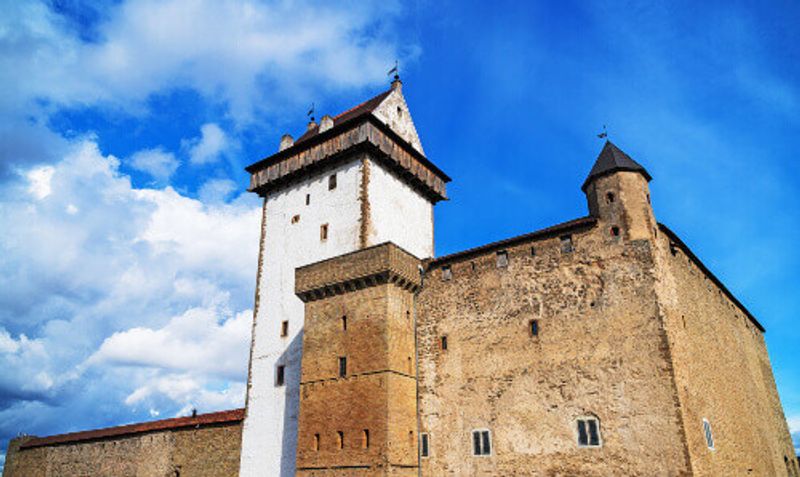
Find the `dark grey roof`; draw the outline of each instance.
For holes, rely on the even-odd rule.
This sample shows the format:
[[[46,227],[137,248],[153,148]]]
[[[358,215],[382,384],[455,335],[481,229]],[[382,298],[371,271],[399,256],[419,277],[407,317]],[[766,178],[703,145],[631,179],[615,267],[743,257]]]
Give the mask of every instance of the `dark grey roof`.
[[[649,182],[652,178],[648,172],[639,164],[624,152],[611,142],[607,140],[587,178],[582,186],[582,190],[585,191],[589,183],[593,180],[599,177],[618,171],[625,171],[640,172]]]

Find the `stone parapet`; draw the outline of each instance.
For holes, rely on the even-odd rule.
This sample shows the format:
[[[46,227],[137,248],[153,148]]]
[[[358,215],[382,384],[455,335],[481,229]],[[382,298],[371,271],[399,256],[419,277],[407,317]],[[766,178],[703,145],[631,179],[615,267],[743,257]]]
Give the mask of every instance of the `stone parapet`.
[[[402,288],[415,291],[421,286],[420,260],[391,242],[389,242],[298,268],[295,279],[295,293],[305,302],[381,284],[392,283]]]

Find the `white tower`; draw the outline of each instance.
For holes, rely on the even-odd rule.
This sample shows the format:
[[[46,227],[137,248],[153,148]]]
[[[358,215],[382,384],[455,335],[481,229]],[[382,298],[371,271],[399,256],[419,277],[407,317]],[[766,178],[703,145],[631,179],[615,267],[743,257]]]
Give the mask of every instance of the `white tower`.
[[[402,93],[402,85],[397,77],[389,90],[333,118],[325,116],[318,126],[312,121],[303,135],[294,142],[290,136],[283,136],[279,152],[248,167],[251,177],[251,190],[264,198],[259,260],[245,417],[242,438],[240,476],[295,476],[295,470],[304,305],[294,292],[295,268],[388,241],[392,242],[420,258],[433,257],[433,204],[446,198],[445,184],[450,179],[426,158]]]

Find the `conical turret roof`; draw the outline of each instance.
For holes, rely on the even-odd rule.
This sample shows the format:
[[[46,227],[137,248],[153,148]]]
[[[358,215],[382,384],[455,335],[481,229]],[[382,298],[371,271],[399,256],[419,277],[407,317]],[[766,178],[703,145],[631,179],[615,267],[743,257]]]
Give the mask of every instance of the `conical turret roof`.
[[[588,176],[582,186],[582,190],[586,190],[590,182],[599,177],[618,171],[629,171],[641,173],[649,183],[652,178],[645,168],[635,161],[629,156],[610,141],[607,140]]]

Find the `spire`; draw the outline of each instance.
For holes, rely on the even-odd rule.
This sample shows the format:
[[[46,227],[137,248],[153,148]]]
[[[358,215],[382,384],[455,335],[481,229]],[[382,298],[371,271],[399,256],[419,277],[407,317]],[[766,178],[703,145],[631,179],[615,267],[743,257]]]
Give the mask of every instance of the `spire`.
[[[618,171],[629,171],[641,173],[649,183],[652,178],[645,168],[639,164],[610,141],[606,140],[605,144],[589,174],[581,187],[584,192],[591,181],[599,177]]]

